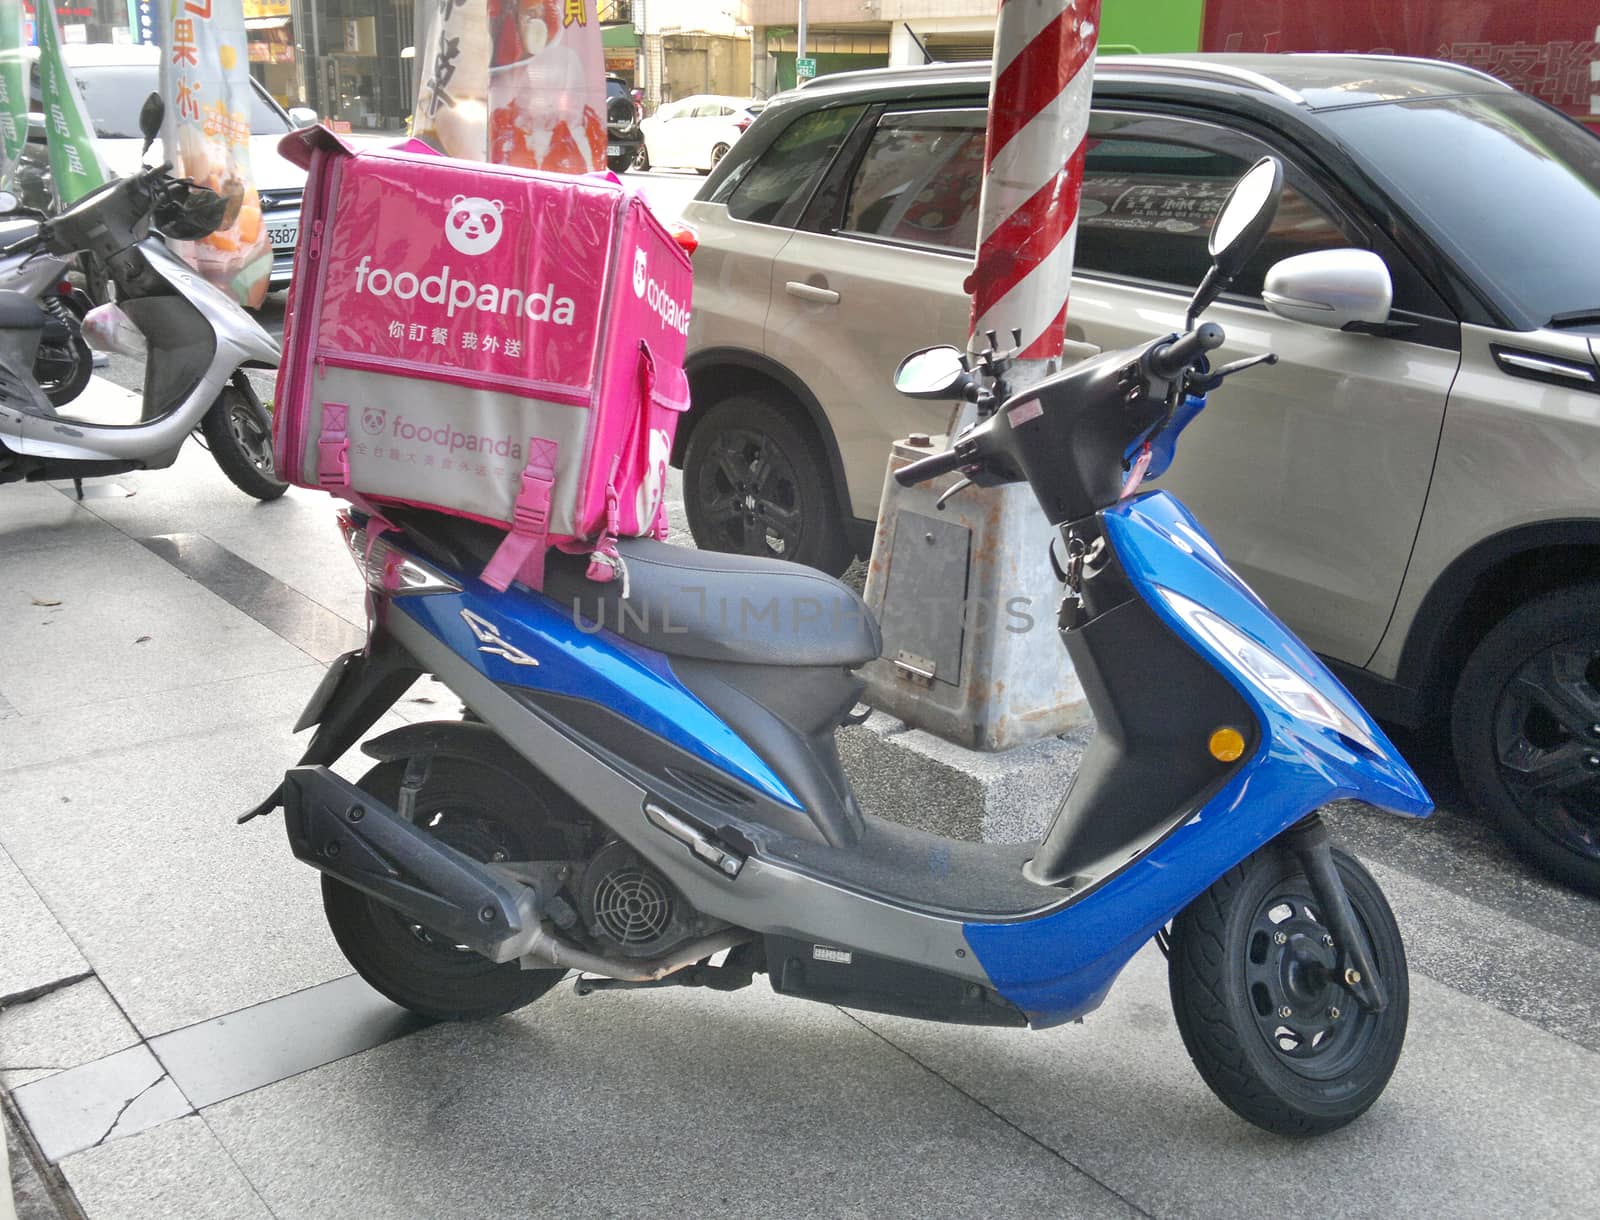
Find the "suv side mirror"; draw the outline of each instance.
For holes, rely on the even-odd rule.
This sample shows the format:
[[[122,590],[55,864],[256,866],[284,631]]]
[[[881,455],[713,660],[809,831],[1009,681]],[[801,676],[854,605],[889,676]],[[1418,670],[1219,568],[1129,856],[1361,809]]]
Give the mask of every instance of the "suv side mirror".
[[[1214,218],[1208,242],[1212,265],[1196,291],[1188,310],[1185,329],[1192,329],[1199,314],[1225,290],[1253,256],[1273,223],[1282,189],[1283,165],[1274,157],[1263,157],[1237,181]]]
[[[1283,318],[1337,330],[1354,324],[1377,325],[1388,321],[1393,293],[1391,277],[1382,258],[1374,252],[1354,249],[1334,249],[1301,254],[1276,262],[1266,273],[1262,298],[1270,313]]]
[[[317,112],[309,107],[298,106],[287,109],[287,115],[292,125],[297,129],[307,128],[316,125],[319,120]]]

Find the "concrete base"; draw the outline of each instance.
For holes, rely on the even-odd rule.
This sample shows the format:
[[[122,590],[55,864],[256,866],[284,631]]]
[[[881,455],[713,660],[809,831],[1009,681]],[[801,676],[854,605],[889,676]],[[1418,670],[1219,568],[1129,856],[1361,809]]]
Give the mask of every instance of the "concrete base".
[[[1064,736],[1044,738],[1003,752],[981,752],[959,746],[879,712],[860,725],[839,730],[840,755],[863,809],[868,813],[947,837],[978,841],[1021,842],[1041,838],[1070,784],[1094,731],[1093,724],[1080,726]]]

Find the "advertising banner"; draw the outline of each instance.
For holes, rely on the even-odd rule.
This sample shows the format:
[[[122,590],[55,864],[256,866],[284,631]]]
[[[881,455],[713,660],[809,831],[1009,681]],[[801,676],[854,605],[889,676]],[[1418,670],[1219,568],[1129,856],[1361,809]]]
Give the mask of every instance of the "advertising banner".
[[[62,60],[60,31],[54,6],[41,3],[36,10],[41,96],[54,189],[58,204],[64,207],[106,182],[108,177],[96,149],[92,124],[76,85]]]
[[[0,188],[9,186],[26,140],[27,128],[27,66],[23,54],[23,17],[20,3],[0,3]]]
[[[1492,3],[1487,0],[1443,3],[1438,0],[1397,0],[1384,4],[1308,4],[1300,0],[1207,0],[1204,11],[1204,51],[1272,52],[1315,51],[1399,54],[1446,60],[1482,70],[1570,114],[1593,121],[1600,118],[1600,40],[1600,10],[1589,0],[1546,0],[1533,4]]]
[[[165,0],[162,18],[161,92],[166,105],[162,138],[166,157],[178,177],[188,177],[231,200],[232,223],[201,241],[172,243],[175,250],[207,279],[245,305],[258,306],[266,294],[273,260],[251,171],[250,152],[252,97],[244,22],[240,0]]]
[[[581,173],[606,167],[604,50],[595,0],[437,0],[419,7],[417,28],[429,31],[418,44],[419,90],[413,129],[451,155],[556,172]]]
[[[486,0],[418,0],[415,25],[418,97],[413,112],[412,134],[433,144],[448,155],[462,159],[483,160],[487,158],[487,99],[489,68],[489,43]]]

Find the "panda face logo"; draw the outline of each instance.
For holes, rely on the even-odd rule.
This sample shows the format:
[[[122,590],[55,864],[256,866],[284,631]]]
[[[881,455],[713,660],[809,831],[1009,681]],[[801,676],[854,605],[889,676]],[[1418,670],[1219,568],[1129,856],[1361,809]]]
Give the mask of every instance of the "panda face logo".
[[[632,275],[632,282],[634,290],[637,296],[644,297],[647,284],[647,256],[644,248],[636,250]]]
[[[386,409],[367,407],[362,413],[362,424],[365,431],[370,435],[377,435],[382,432],[386,419]]]
[[[504,226],[502,201],[457,195],[452,199],[445,226],[446,237],[454,250],[466,255],[481,255],[493,249],[500,240]]]

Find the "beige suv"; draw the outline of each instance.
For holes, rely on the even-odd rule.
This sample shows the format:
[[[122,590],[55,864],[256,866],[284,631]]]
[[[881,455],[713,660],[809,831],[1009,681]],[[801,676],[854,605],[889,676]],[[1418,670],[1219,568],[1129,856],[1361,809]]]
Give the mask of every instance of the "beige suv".
[[[1230,183],[1268,152],[1285,162],[1287,193],[1262,253],[1213,312],[1230,337],[1224,360],[1274,350],[1282,362],[1231,382],[1184,437],[1184,458],[1164,482],[1198,512],[1247,580],[1379,716],[1408,725],[1449,718],[1463,780],[1518,846],[1570,880],[1600,893],[1600,242],[1600,143],[1580,125],[1485,75],[1442,63],[1361,56],[1199,56],[1098,62],[1065,358],[1126,345],[1181,324],[1184,304],[1206,267],[1206,228]],[[702,547],[786,556],[836,573],[868,545],[892,438],[944,429],[946,407],[895,395],[889,374],[906,351],[965,335],[988,80],[986,66],[959,65],[836,75],[774,100],[683,213],[699,235],[690,364],[695,406],[678,433],[687,515]],[[1390,278],[1391,307],[1349,323],[1312,277],[1266,281],[1267,269],[1290,255],[1353,248],[1377,253]]]

